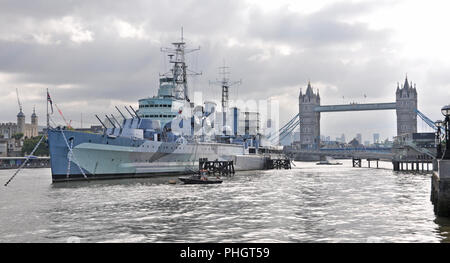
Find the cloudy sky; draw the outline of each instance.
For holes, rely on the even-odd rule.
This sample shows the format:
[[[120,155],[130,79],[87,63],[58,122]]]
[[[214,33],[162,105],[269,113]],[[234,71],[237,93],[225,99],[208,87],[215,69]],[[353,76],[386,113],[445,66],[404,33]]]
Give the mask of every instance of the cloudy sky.
[[[158,86],[158,74],[164,72],[168,66],[160,49],[179,39],[181,25],[190,47],[201,47],[200,51],[188,57],[190,68],[203,74],[191,80],[191,91],[202,91],[206,99],[219,99],[220,88],[208,84],[217,78],[218,67],[225,63],[230,66],[233,79],[242,79],[242,85],[233,88],[230,93],[231,98],[254,99],[272,98],[280,101],[281,122],[285,122],[298,112],[298,93],[310,81],[315,89],[319,89],[323,105],[356,102],[394,102],[397,82],[403,82],[406,76],[417,85],[419,96],[419,109],[433,119],[441,118],[439,109],[450,102],[450,36],[448,29],[450,22],[448,1],[431,0],[427,1],[398,0],[386,1],[321,1],[203,0],[82,1],[59,0],[7,1],[0,0],[0,122],[15,121],[18,110],[16,91],[18,87],[28,123],[34,105],[41,119],[40,124],[45,125],[45,88],[49,89],[54,100],[74,126],[79,126],[82,113],[85,126],[97,123],[93,114],[113,113],[114,105],[137,105],[137,99],[155,94]],[[363,133],[363,140],[370,139],[373,132],[379,132],[383,138],[394,136],[396,132],[395,111],[381,111],[377,112],[322,113],[322,134],[336,137],[343,133],[349,138],[359,132]],[[426,127],[419,121],[418,128],[425,131]]]

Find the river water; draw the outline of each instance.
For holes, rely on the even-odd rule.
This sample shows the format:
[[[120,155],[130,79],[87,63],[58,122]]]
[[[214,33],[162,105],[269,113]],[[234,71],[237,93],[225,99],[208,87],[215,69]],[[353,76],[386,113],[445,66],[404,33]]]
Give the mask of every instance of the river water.
[[[380,169],[352,168],[351,161],[345,160],[342,166],[319,166],[314,163],[298,162],[292,170],[282,170],[239,172],[232,178],[225,178],[221,185],[196,185],[168,184],[169,180],[176,177],[164,177],[148,179],[132,179],[51,184],[50,169],[23,169],[8,187],[0,187],[0,242],[446,242],[450,241],[450,220],[435,218],[430,200],[430,174],[412,174],[392,171],[392,164],[380,162]],[[0,182],[6,182],[14,170],[0,170]]]

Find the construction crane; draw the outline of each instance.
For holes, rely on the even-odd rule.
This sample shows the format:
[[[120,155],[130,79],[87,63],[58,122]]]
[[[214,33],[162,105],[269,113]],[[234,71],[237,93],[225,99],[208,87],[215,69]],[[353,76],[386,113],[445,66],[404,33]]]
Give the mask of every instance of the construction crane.
[[[71,125],[71,119],[70,122],[67,122],[67,121],[64,116],[62,112],[59,107],[58,107],[56,103],[55,102],[55,107],[56,107],[58,112],[64,121],[67,127],[67,128],[71,129],[72,128]]]
[[[18,88],[16,88],[16,92],[18,104],[19,106],[20,112],[22,112],[22,105],[19,98]]]

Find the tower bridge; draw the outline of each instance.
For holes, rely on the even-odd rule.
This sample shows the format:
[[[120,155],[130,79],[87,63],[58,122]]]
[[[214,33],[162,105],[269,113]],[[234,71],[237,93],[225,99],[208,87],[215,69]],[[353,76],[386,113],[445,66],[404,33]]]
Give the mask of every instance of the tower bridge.
[[[313,149],[320,149],[320,113],[325,112],[365,111],[372,110],[395,110],[397,117],[397,135],[399,135],[417,132],[417,91],[415,86],[412,82],[408,82],[407,76],[404,83],[401,87],[397,83],[396,98],[396,102],[357,104],[355,103],[339,105],[321,105],[319,91],[314,92],[310,82],[309,81],[305,94],[300,91],[299,98],[299,116],[300,135],[299,142],[300,150]]]
[[[354,104],[334,105],[330,105],[316,106],[314,109],[315,112],[332,112],[353,111],[358,111],[379,110],[395,110],[397,106],[395,101],[391,103],[376,103],[358,104]]]
[[[437,128],[432,120],[427,117],[417,109],[417,100],[418,96],[416,86],[406,78],[403,85],[397,84],[397,88],[395,94],[395,102],[375,103],[366,103],[362,104],[354,103],[338,105],[321,105],[319,91],[314,92],[310,82],[309,81],[305,94],[300,89],[299,100],[299,113],[280,129],[278,133],[268,137],[272,141],[281,140],[290,134],[298,127],[300,127],[300,137],[296,139],[294,145],[284,147],[285,153],[297,160],[317,160],[320,156],[329,155],[327,156],[361,158],[364,156],[370,158],[389,159],[394,161],[403,158],[407,155],[415,161],[425,159],[434,158],[436,153],[434,149],[426,149],[421,146],[415,145],[415,142],[411,141],[412,136],[417,132],[417,117],[419,116],[427,125],[436,130]],[[321,113],[328,112],[369,111],[372,110],[395,110],[397,119],[397,139],[393,148],[375,149],[372,151],[367,148],[360,149],[342,148],[333,149],[325,148],[320,149],[320,119]]]

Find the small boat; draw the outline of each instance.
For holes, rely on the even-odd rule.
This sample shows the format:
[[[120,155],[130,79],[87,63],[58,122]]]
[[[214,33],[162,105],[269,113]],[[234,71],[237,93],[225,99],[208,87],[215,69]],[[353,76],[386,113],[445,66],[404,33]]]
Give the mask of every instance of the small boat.
[[[325,157],[325,159],[319,160],[321,161],[315,164],[318,165],[340,165],[344,164],[336,161],[331,163],[330,160],[334,160],[333,158],[329,157]]]
[[[171,184],[175,184],[178,182],[175,180],[169,180],[168,183]]]
[[[200,170],[200,174],[198,175],[193,175],[189,177],[180,177],[179,180],[180,180],[185,184],[219,184],[223,182],[223,181],[218,178],[216,179],[211,179],[207,177],[208,171],[206,170]]]

